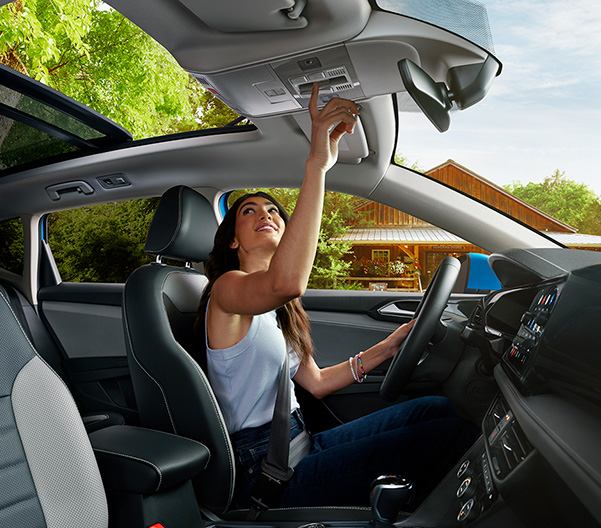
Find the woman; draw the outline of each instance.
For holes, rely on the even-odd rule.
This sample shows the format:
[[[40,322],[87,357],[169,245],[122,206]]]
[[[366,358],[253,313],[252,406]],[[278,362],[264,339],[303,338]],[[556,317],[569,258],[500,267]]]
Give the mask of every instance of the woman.
[[[381,342],[350,357],[348,362],[320,369],[313,359],[309,322],[299,300],[306,288],[316,251],[322,211],[326,172],[336,162],[340,138],[354,129],[358,109],[351,100],[331,99],[320,112],[317,107],[318,88],[314,85],[309,107],[312,123],[311,148],[305,167],[305,174],[294,213],[291,218],[276,201],[264,193],[243,196],[230,208],[216,234],[214,247],[206,266],[209,284],[201,300],[198,323],[205,331],[209,377],[223,413],[236,455],[238,476],[234,501],[240,507],[248,507],[251,488],[260,472],[260,463],[266,452],[279,375],[286,352],[290,357],[290,376],[318,399],[356,382],[361,382],[372,369],[393,356],[411,328],[414,322],[403,325]],[[413,479],[418,495],[425,496],[474,440],[474,428],[460,420],[449,400],[433,397],[410,401],[313,436],[311,452],[297,466],[281,497],[279,506],[368,505],[370,483],[377,475],[396,473]],[[291,437],[296,436],[304,427],[294,394],[291,399]]]

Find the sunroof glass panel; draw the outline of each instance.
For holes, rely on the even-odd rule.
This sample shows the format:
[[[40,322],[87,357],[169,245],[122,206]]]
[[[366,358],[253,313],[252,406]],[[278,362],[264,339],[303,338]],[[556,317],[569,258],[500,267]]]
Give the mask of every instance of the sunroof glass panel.
[[[0,170],[8,169],[28,163],[62,154],[78,151],[78,147],[18,121],[13,120],[5,116],[0,116]]]
[[[72,117],[30,97],[15,91],[5,86],[0,86],[0,102],[23,113],[55,126],[85,140],[92,140],[104,137],[104,134]]]

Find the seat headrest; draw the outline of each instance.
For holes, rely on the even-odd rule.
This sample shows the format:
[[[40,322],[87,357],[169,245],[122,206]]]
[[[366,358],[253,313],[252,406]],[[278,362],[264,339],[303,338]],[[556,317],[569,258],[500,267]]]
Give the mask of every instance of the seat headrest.
[[[162,196],[150,226],[145,246],[146,253],[182,261],[193,262],[206,261],[213,246],[214,238],[218,225],[213,208],[206,198],[189,187],[179,185],[169,189]]]

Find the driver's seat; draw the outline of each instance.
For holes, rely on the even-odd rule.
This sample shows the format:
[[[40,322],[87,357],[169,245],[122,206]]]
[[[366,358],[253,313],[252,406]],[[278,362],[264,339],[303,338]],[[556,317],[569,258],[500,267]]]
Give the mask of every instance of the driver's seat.
[[[229,511],[234,490],[235,474],[235,460],[223,417],[207,378],[199,364],[204,354],[204,343],[197,343],[193,329],[199,300],[207,281],[204,275],[190,268],[175,267],[156,262],[137,269],[126,282],[123,305],[129,366],[142,425],[198,440],[209,448],[211,457],[206,470],[197,477],[194,484],[199,503],[205,510],[232,520],[245,518],[246,511]],[[188,262],[205,262],[212,247],[217,224],[213,207],[202,195],[184,185],[167,190],[159,203],[148,234],[145,251],[158,256]],[[370,520],[369,508],[305,508],[280,510],[276,508],[262,514],[260,520],[277,519],[308,521],[355,520]]]

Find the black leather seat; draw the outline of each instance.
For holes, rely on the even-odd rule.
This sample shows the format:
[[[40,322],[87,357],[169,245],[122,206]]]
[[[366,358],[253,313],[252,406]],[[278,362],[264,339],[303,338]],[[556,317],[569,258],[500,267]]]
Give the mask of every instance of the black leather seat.
[[[234,489],[235,463],[229,436],[215,397],[207,379],[196,359],[204,357],[204,343],[196,342],[193,330],[198,304],[207,280],[204,275],[192,269],[154,263],[136,269],[125,284],[124,316],[131,374],[142,425],[199,440],[210,449],[211,457],[208,467],[194,481],[199,504],[214,513],[230,519],[244,519],[243,511],[229,511]],[[212,247],[217,224],[212,206],[203,196],[185,186],[176,186],[163,195],[150,228],[145,249],[147,253],[187,262],[205,262]],[[282,510],[274,509],[262,515],[263,520],[278,518],[322,521],[370,519],[369,508],[304,508]]]

